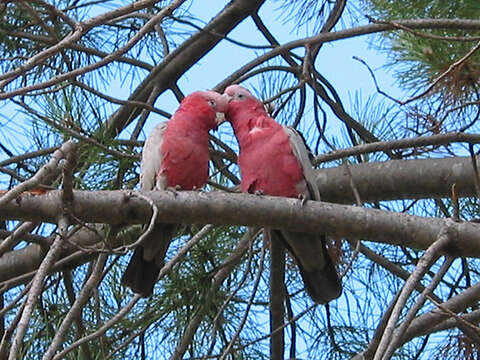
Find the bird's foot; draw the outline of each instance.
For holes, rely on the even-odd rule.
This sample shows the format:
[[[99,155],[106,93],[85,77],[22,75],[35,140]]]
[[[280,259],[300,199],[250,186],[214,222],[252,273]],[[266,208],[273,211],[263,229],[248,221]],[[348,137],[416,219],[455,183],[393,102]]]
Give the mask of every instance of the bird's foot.
[[[168,187],[164,190],[172,193],[175,198],[178,194],[178,191],[181,190],[181,186],[177,185],[174,187]]]
[[[307,198],[304,194],[300,194],[299,193],[298,198],[300,201],[301,206],[303,207],[306,203],[308,199]]]

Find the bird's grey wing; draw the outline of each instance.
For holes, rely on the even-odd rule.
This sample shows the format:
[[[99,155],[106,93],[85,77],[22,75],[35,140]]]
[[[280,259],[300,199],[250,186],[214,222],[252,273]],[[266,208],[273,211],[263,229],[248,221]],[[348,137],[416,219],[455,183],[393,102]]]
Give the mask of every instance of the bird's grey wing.
[[[273,232],[274,237],[279,237],[295,259],[299,267],[301,275],[308,293],[316,303],[325,303],[336,298],[341,295],[342,286],[334,265],[328,253],[325,243],[325,236],[322,234],[315,234],[298,232],[294,232],[281,230]],[[317,185],[315,179],[314,171],[310,159],[310,153],[301,134],[292,128],[284,126],[284,129],[289,138],[292,149],[302,168],[304,176],[304,182],[296,185],[305,199],[320,200],[320,193]]]
[[[305,189],[302,193],[306,199],[320,200],[320,193],[318,187],[316,183],[314,170],[310,159],[311,153],[307,146],[303,137],[298,131],[292,128],[287,126],[283,126],[284,130],[288,136],[293,152],[295,156],[298,160],[302,168],[304,176],[305,182]],[[302,186],[299,184],[300,188]]]

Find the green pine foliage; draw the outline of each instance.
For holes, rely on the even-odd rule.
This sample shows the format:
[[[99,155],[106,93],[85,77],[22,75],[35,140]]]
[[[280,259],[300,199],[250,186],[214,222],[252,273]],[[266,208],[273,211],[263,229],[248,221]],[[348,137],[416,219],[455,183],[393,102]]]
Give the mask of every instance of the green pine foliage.
[[[389,66],[393,69],[400,84],[407,88],[418,92],[422,88],[426,88],[435,80],[469,52],[479,40],[480,32],[468,31],[432,30],[417,31],[396,31],[382,34],[383,41],[373,45],[387,53],[390,60]],[[448,0],[396,1],[370,0],[364,2],[366,12],[376,20],[394,23],[396,19],[417,19],[428,18],[432,19],[441,18],[456,19],[469,18],[474,19],[480,17],[480,3],[475,0],[449,1]],[[437,97],[442,101],[453,103],[476,100],[478,96],[477,84],[480,78],[480,52],[476,51],[473,55],[456,67],[438,83],[430,93],[431,96]]]

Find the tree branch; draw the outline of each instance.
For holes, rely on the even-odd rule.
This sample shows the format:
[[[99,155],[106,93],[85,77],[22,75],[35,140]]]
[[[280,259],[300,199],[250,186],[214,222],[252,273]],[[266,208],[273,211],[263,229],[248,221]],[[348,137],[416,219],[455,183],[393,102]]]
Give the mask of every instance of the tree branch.
[[[158,208],[158,221],[166,223],[210,223],[218,225],[235,225],[262,226],[293,231],[319,232],[336,237],[345,237],[353,239],[367,239],[372,241],[405,246],[420,249],[426,249],[433,243],[445,223],[444,219],[423,217],[387,211],[314,201],[303,202],[298,199],[218,192],[202,193],[185,191],[176,193],[157,191],[145,192]],[[147,223],[151,216],[151,207],[142,200],[130,195],[131,191],[74,191],[75,202],[72,210],[75,217],[86,223],[104,223],[116,225]],[[18,219],[33,221],[54,222],[62,208],[60,191],[51,191],[42,196],[27,196],[3,206],[0,210],[0,219]],[[474,223],[462,223],[452,225],[455,236],[446,253],[459,256],[480,256],[479,225]]]

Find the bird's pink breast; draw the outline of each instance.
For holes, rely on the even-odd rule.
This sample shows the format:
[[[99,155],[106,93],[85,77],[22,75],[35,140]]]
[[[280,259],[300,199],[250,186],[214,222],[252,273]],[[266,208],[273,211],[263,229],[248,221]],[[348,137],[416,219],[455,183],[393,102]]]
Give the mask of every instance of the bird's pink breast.
[[[179,187],[183,190],[201,189],[206,183],[208,178],[208,163],[209,159],[208,144],[208,133],[205,131],[195,131],[195,129],[185,127],[181,124],[169,124],[165,131],[161,151],[163,158],[160,170],[160,175],[166,176],[166,185],[169,187]]]
[[[277,196],[296,197],[300,194],[295,186],[304,179],[302,169],[297,159],[293,153],[288,137],[281,126],[275,126],[272,128],[253,128],[243,139],[240,143],[240,151],[239,162],[242,178],[242,191],[247,192],[261,191],[266,195]]]

